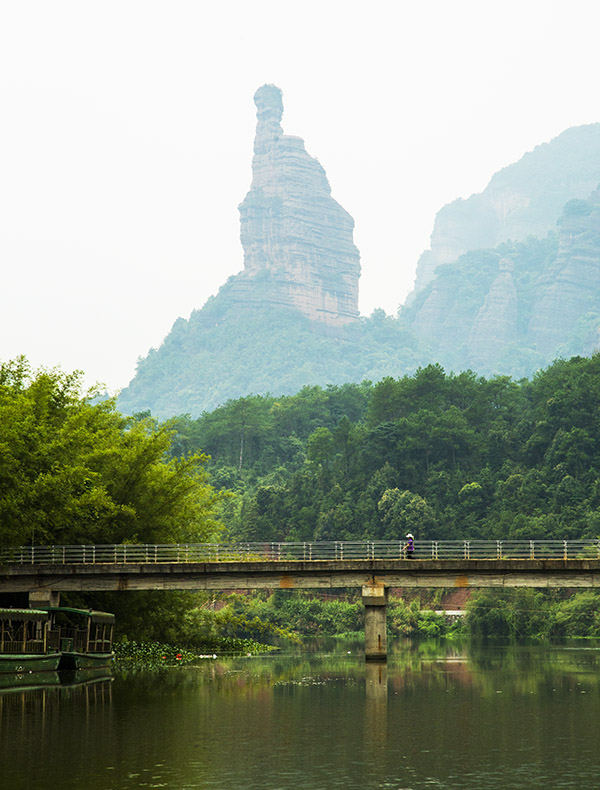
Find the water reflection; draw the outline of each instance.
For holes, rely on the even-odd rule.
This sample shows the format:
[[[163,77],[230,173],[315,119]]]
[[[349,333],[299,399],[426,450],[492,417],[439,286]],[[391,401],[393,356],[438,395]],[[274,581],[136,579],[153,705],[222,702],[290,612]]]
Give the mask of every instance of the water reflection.
[[[370,661],[365,663],[365,677],[366,699],[378,702],[387,700],[388,693],[387,670],[387,662],[382,662]]]
[[[61,677],[62,683],[0,693],[0,745],[3,754],[2,777],[8,788],[112,790],[161,786],[179,790],[198,788],[360,788],[464,789],[593,787],[600,768],[598,706],[600,691],[600,645],[477,645],[439,641],[391,643],[388,663],[364,662],[361,643],[313,641],[307,650],[260,657],[209,660],[154,672],[119,670],[110,678]]]
[[[112,676],[104,669],[101,674],[49,672],[29,673],[16,685],[3,687],[0,692],[0,746],[3,756],[2,770],[3,786],[14,788],[47,787],[47,767],[62,761],[62,770],[67,771],[71,761],[69,742],[73,735],[73,723],[76,718],[78,734],[95,739],[100,720],[110,727]]]
[[[46,687],[60,684],[59,674],[55,671],[45,671],[43,672],[14,672],[0,673],[0,693],[11,692],[20,689],[28,689]]]
[[[364,750],[371,755],[371,759],[374,766],[380,766],[384,763],[387,740],[388,726],[388,671],[386,662],[376,661],[369,661],[364,663],[365,683],[364,744]]]

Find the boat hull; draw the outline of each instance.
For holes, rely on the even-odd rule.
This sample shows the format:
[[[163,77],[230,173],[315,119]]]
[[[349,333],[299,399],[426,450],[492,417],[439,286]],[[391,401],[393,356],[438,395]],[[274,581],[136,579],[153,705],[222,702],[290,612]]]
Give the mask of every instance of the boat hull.
[[[57,670],[61,657],[61,653],[54,653],[50,654],[0,654],[0,674],[10,673],[21,674],[44,671],[53,671]]]
[[[59,670],[76,670],[98,668],[109,667],[112,661],[113,653],[82,653],[81,652],[63,652],[60,659]]]

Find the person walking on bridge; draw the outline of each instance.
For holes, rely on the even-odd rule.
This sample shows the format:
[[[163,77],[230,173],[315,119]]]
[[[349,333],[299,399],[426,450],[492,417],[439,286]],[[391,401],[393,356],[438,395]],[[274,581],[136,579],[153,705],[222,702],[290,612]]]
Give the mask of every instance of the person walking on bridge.
[[[412,559],[414,551],[414,538],[413,534],[409,532],[406,535],[407,542],[404,548],[405,555],[407,559]]]

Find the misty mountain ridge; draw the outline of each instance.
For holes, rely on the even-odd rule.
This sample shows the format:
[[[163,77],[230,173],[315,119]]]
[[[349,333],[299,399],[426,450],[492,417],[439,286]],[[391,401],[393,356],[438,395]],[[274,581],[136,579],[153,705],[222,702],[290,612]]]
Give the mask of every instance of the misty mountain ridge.
[[[369,319],[358,315],[359,254],[353,242],[353,219],[333,198],[323,166],[306,152],[302,139],[283,134],[281,90],[265,85],[256,92],[257,124],[250,190],[240,206],[240,236],[244,252],[244,268],[186,320],[179,317],[160,347],[139,361],[135,377],[119,397],[119,408],[127,413],[149,410],[160,418],[188,412],[194,417],[230,399],[253,393],[292,394],[305,386],[335,384],[409,374],[434,361],[451,370],[471,369],[483,375],[529,376],[558,356],[591,355],[600,345],[600,124],[574,127],[495,174],[483,192],[447,205],[436,216],[429,249],[419,258],[414,289],[394,319],[377,309]]]

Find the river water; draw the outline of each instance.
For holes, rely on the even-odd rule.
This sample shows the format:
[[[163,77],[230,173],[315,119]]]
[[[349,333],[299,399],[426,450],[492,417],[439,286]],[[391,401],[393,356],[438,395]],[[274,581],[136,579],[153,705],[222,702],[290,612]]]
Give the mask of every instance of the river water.
[[[112,678],[0,692],[0,787],[12,790],[128,790],[136,788],[302,789],[357,788],[391,788],[395,790],[545,788],[594,788],[600,784],[600,643],[590,641],[559,646],[477,646],[450,641],[393,641],[387,665],[365,664],[360,643],[314,641],[295,651],[250,658],[206,659],[193,666],[179,666],[154,672],[115,671]]]

